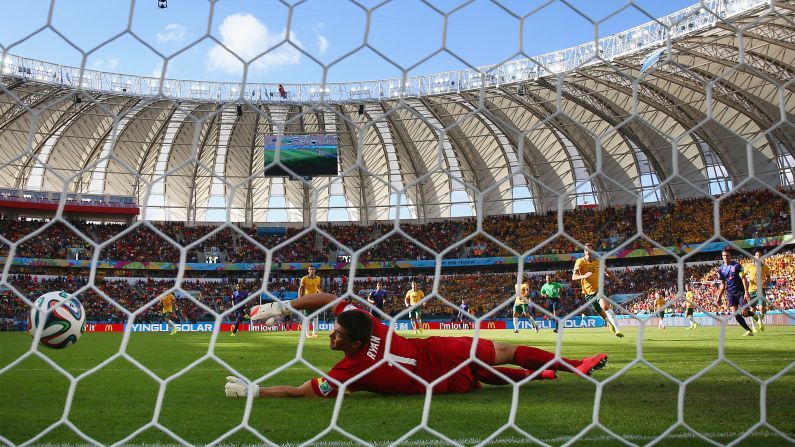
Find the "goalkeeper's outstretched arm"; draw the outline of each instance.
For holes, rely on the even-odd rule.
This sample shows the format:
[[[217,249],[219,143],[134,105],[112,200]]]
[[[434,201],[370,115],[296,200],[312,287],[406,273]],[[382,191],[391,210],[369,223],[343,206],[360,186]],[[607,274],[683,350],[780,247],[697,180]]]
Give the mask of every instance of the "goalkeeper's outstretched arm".
[[[272,324],[275,318],[285,316],[290,314],[291,310],[305,310],[312,311],[323,307],[340,299],[335,295],[327,293],[316,293],[318,294],[305,295],[289,302],[274,302],[256,306],[251,309],[250,317],[252,321],[265,320],[266,324]]]
[[[239,397],[243,398],[247,397],[249,387],[253,388],[252,392],[255,398],[258,397],[299,397],[312,398],[317,397],[313,391],[310,380],[306,382],[302,385],[297,387],[280,385],[279,386],[265,387],[250,385],[242,379],[234,376],[228,376],[225,388],[225,393],[227,397]]]
[[[333,294],[323,292],[314,294],[302,296],[290,302],[290,306],[294,309],[299,310],[308,310],[310,311],[318,309],[338,300],[337,296]]]
[[[311,382],[307,381],[302,385],[298,387],[288,386],[280,385],[282,386],[260,387],[258,391],[259,397],[298,397],[313,398],[317,397],[313,391],[311,386]]]

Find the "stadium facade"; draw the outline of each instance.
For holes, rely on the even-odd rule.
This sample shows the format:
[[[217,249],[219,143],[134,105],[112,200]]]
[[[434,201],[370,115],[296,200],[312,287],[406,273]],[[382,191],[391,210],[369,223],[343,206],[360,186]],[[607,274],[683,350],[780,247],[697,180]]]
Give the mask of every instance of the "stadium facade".
[[[488,215],[681,199],[727,192],[734,186],[774,188],[793,184],[795,78],[794,1],[725,0],[710,1],[595,42],[553,53],[488,67],[394,80],[317,85],[241,84],[165,80],[83,70],[7,55],[3,60],[0,90],[0,187],[21,192],[54,191],[88,195],[107,194],[132,197],[148,220],[225,221],[228,207],[231,221],[250,223],[344,220],[366,223],[400,216],[421,221],[465,215]],[[297,179],[264,176],[264,138],[275,134],[294,135],[337,134],[340,176]]]

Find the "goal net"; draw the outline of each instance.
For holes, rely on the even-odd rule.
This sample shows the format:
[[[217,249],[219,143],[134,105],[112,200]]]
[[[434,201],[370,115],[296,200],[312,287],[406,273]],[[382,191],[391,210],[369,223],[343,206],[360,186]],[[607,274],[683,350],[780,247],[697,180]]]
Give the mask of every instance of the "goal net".
[[[211,31],[188,43],[183,25],[169,23],[157,36],[158,43],[181,42],[169,55],[135,31],[141,6],[99,8],[126,21],[121,33],[95,46],[72,42],[57,14],[62,1],[52,1],[44,28],[0,39],[0,260],[0,329],[18,333],[0,333],[0,393],[10,399],[0,419],[0,442],[9,446],[58,444],[307,445],[795,445],[793,329],[795,322],[793,203],[795,155],[793,41],[795,5],[792,1],[706,0],[659,18],[635,1],[598,14],[568,2],[529,5],[465,3],[448,8],[422,1],[441,28],[442,47],[407,63],[380,49],[375,28],[388,25],[397,2],[337,5],[367,18],[361,43],[328,62],[288,29],[274,34],[252,14],[232,13],[211,1],[206,8]],[[396,337],[474,336],[468,357],[450,361],[440,378],[425,380],[403,359],[390,355],[344,383],[326,374],[342,357],[325,340],[334,328],[335,303],[311,312],[293,312],[273,328],[247,319],[252,305],[289,302],[313,289],[301,280],[310,267],[319,273],[319,288],[367,309],[390,327],[386,341],[370,348],[388,353]],[[489,66],[474,66],[447,38],[460,14],[473,21],[482,9],[509,15],[521,31],[515,52]],[[87,314],[86,334],[64,351],[44,348],[42,328],[27,336],[29,309],[41,294],[62,290],[81,301]],[[550,19],[594,28],[595,40],[542,55],[525,54],[522,35]],[[478,356],[478,340],[543,348],[554,357],[519,380]],[[262,387],[320,382],[339,391],[332,399],[255,399],[253,386],[244,400],[223,397],[225,375]],[[153,77],[113,73],[113,58],[98,59],[118,38],[156,52],[160,66]],[[166,74],[192,52],[207,53],[215,65],[239,69],[238,82],[173,80]],[[423,392],[397,396],[354,393],[369,374],[386,365],[407,374]],[[252,83],[269,63],[308,59],[320,66],[318,83]],[[74,67],[26,58],[25,47],[45,35],[58,36],[80,55]],[[339,83],[325,82],[333,68],[370,62],[399,67],[396,79]],[[505,383],[462,395],[432,392],[461,371],[473,369]],[[566,366],[554,382],[536,381],[562,361],[602,353],[609,354],[608,367],[589,376]],[[293,24],[327,5],[280,4]],[[438,53],[462,70],[416,75]],[[258,31],[267,47],[239,46],[236,27]],[[641,25],[605,34],[623,14],[643,18]],[[158,2],[166,10],[185,6]]]

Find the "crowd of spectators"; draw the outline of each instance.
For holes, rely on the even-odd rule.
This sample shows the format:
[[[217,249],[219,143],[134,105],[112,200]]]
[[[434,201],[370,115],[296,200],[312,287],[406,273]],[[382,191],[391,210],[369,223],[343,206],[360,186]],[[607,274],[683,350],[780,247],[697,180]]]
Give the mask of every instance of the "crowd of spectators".
[[[639,238],[624,245],[626,249],[652,249],[656,246],[649,239],[667,247],[678,247],[685,244],[701,243],[715,236],[713,224],[714,201],[707,197],[679,201],[663,205],[644,206],[641,211],[642,229],[647,239]],[[780,194],[766,189],[733,193],[719,201],[720,237],[729,240],[747,239],[791,233],[791,218],[789,204]],[[534,254],[575,252],[580,250],[570,239],[563,237],[553,237],[558,231],[557,212],[551,212],[544,214],[492,216],[483,219],[483,230],[521,254],[542,245]],[[583,242],[593,242],[600,251],[611,250],[639,233],[636,223],[637,207],[628,205],[622,207],[588,208],[563,212],[563,231],[574,239]],[[507,256],[512,254],[501,246],[479,235],[467,248],[475,248],[484,256]],[[474,222],[470,222],[464,234],[475,231]],[[793,191],[787,190],[778,193],[791,195]],[[478,254],[469,249],[468,255]]]
[[[186,247],[186,262],[205,262],[207,253],[217,253],[221,262],[265,262],[267,254],[261,247],[271,250],[273,263],[337,261],[337,256],[368,247],[359,257],[359,262],[431,259],[435,255],[394,230],[394,222],[380,222],[365,226],[354,224],[322,224],[314,231],[288,227],[281,232],[260,233],[256,227],[203,225],[191,226],[178,222],[138,222],[131,228],[127,224],[74,221],[14,220],[0,215],[0,235],[7,241],[16,242],[16,257],[55,259],[91,259],[96,245],[110,240],[100,248],[100,260],[180,262],[180,247]],[[664,246],[700,243],[713,237],[713,212],[718,212],[722,238],[730,240],[782,235],[792,231],[789,203],[771,190],[737,192],[721,199],[717,211],[711,198],[692,199],[641,209],[641,219],[646,236]],[[458,312],[458,304],[464,299],[473,315],[503,317],[510,313],[516,276],[512,273],[461,273],[440,276],[437,294],[452,303],[452,307],[435,298],[427,301],[426,315],[446,318]],[[117,306],[130,310],[141,309],[175,284],[173,279],[99,279],[79,295],[92,321],[125,322],[128,316]],[[573,240],[561,236],[549,239],[559,231],[557,212],[535,214],[490,216],[483,220],[482,230],[520,254],[543,244],[534,254],[580,252]],[[400,223],[400,229],[413,240],[438,253],[453,246],[444,258],[507,256],[515,253],[482,235],[466,238],[477,230],[475,219],[449,219],[422,224]],[[637,234],[635,206],[575,209],[563,213],[563,230],[575,240],[595,242],[598,250],[608,250]],[[649,266],[617,269],[618,282],[606,280],[607,294],[638,294],[636,298],[622,304],[630,313],[652,313],[655,292],[669,298],[671,312],[682,313],[683,305],[678,296],[676,267]],[[198,305],[186,297],[180,298],[184,315],[188,321],[206,321],[229,308],[232,286],[225,280],[186,278],[181,287],[203,304]],[[403,297],[414,279],[428,295],[432,291],[434,279],[422,276],[401,276],[397,270],[394,275],[377,278],[355,278],[353,290],[364,295],[381,279],[387,292],[386,311],[392,316],[404,310]],[[768,295],[775,307],[795,310],[795,287],[790,283],[795,274],[795,254],[787,252],[770,257],[766,262],[773,270],[774,282],[768,286]],[[30,275],[12,275],[8,282],[30,299],[52,290],[75,291],[85,287],[88,278],[77,276],[34,277]],[[692,285],[697,307],[710,312],[726,311],[715,304],[715,263],[688,264],[685,273],[686,281]],[[27,306],[7,289],[0,291],[0,329],[18,328],[27,317]],[[564,284],[561,300],[562,312],[568,313],[582,306],[578,284],[570,282],[570,270],[552,272],[556,280]],[[297,277],[272,278],[267,290],[293,292],[298,288]],[[340,294],[347,288],[347,278],[322,275],[324,291]],[[136,321],[152,322],[161,320],[158,304],[140,311]],[[536,298],[544,275],[529,275],[531,298]],[[627,248],[653,248],[649,241],[642,239],[627,244]],[[0,257],[9,255],[11,246],[0,242]],[[140,274],[134,270],[125,270],[124,274]],[[112,303],[95,291],[105,293]],[[251,283],[250,291],[260,287]]]
[[[9,277],[9,283],[22,294],[32,300],[40,295],[53,290],[82,291],[78,297],[85,307],[89,321],[118,323],[127,321],[128,316],[121,308],[138,313],[135,322],[161,322],[160,306],[154,299],[174,287],[175,279],[129,278],[114,278],[96,279],[94,287],[85,288],[88,278],[80,276],[56,276],[50,277],[16,274]],[[437,294],[428,299],[422,311],[429,318],[453,319],[462,300],[468,305],[471,314],[476,317],[487,315],[491,318],[508,317],[513,306],[516,273],[459,273],[439,276]],[[677,293],[677,266],[639,266],[613,269],[619,281],[607,280],[604,287],[608,295],[631,294],[637,297],[620,305],[631,314],[649,314],[655,310],[653,302],[657,292],[667,298],[670,312],[682,313],[685,305]],[[220,313],[230,309],[233,286],[228,279],[184,279],[177,300],[187,322],[214,321],[213,312]],[[404,297],[413,280],[426,295],[433,295],[434,278],[429,276],[402,276],[397,274],[390,276],[354,278],[353,291],[364,299],[379,281],[387,294],[384,311],[391,316],[405,312]],[[775,309],[795,309],[795,289],[791,280],[795,271],[795,252],[790,251],[770,256],[766,261],[773,271],[767,295]],[[701,310],[717,313],[727,312],[725,306],[716,305],[717,282],[715,276],[716,263],[687,264],[684,273],[685,282],[693,287],[695,305]],[[563,284],[560,300],[560,314],[576,313],[590,313],[589,306],[583,306],[579,284],[571,281],[571,270],[550,271],[553,280]],[[9,289],[0,292],[0,329],[18,329],[24,326],[28,307]],[[274,295],[298,290],[299,277],[270,278],[266,290]],[[321,274],[323,291],[343,295],[348,287],[348,278]],[[536,272],[525,275],[525,280],[529,283],[531,299],[543,307],[545,301],[538,296],[545,279],[545,273]],[[258,281],[244,282],[244,289],[253,292],[262,288]],[[255,297],[252,302],[257,304],[261,298]],[[193,297],[200,305],[186,295]]]
[[[349,254],[379,240],[359,256],[360,262],[432,259],[434,254],[400,234],[387,235],[395,228],[391,222],[367,225],[319,225],[319,232],[287,227],[282,234],[258,234],[256,226],[242,226],[235,229],[228,226],[189,248],[187,262],[204,262],[207,249],[217,250],[221,262],[265,262],[267,253],[256,244],[270,250],[290,239],[287,244],[273,251],[272,262],[336,262],[338,254]],[[445,254],[445,258],[508,256],[534,249],[536,254],[577,252],[581,249],[570,239],[559,235],[557,212],[522,215],[487,216],[483,221],[483,231],[514,251],[509,250],[481,234],[465,240]],[[37,230],[41,231],[17,245],[16,257],[67,259],[90,259],[94,248],[90,241],[101,244],[129,228],[123,224],[70,222],[83,237],[61,222],[27,221],[0,218],[0,234],[9,241],[17,241]],[[735,193],[721,199],[718,212],[722,238],[730,240],[746,239],[787,234],[791,231],[791,216],[788,202],[776,193],[765,189]],[[641,208],[641,217],[645,237],[665,246],[700,243],[713,237],[714,201],[710,198],[699,198]],[[595,243],[598,250],[611,249],[638,234],[635,206],[573,209],[563,213],[563,231],[575,240]],[[104,260],[119,260],[179,262],[179,248],[164,239],[147,225],[140,224],[103,247],[99,257]],[[400,229],[421,245],[439,253],[476,232],[476,221],[470,218],[430,222],[424,224],[402,223]],[[214,225],[189,226],[178,222],[157,222],[150,224],[181,246],[192,244],[218,228]],[[650,249],[655,246],[648,240],[640,238],[625,244],[628,249]],[[8,254],[10,246],[0,243],[0,257]],[[328,234],[343,246],[334,243],[322,233]]]

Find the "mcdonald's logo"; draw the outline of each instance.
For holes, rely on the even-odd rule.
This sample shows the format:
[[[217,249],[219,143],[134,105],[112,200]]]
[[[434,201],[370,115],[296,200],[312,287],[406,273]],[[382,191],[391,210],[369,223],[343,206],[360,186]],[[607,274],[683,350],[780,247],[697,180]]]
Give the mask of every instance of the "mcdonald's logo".
[[[430,327],[429,323],[423,323],[422,326],[423,330],[429,330],[430,328]]]
[[[111,324],[106,324],[104,328],[104,331],[107,332],[112,332],[113,328]]]
[[[496,323],[493,321],[489,321],[487,324],[487,328],[490,329],[495,329],[496,327]]]

